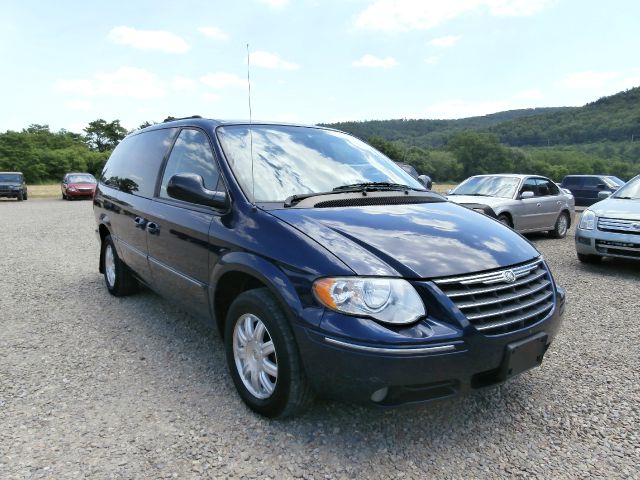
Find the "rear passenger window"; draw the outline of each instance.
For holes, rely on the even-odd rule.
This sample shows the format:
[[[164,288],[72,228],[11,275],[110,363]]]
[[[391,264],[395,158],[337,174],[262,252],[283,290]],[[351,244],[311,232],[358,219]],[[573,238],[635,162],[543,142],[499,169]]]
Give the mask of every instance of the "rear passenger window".
[[[557,195],[559,194],[559,190],[555,184],[549,180],[545,179],[536,179],[537,184],[540,197],[541,196]]]
[[[177,129],[173,128],[148,131],[125,138],[115,149],[104,168],[99,181],[109,187],[128,193],[145,197],[153,197],[160,167]]]
[[[174,175],[182,173],[189,173],[198,175],[203,178],[205,188],[212,190],[216,190],[219,178],[219,172],[207,137],[202,131],[193,129],[183,129],[178,137],[172,150],[165,169],[160,190],[160,197],[166,198],[170,198],[166,190],[169,179]]]

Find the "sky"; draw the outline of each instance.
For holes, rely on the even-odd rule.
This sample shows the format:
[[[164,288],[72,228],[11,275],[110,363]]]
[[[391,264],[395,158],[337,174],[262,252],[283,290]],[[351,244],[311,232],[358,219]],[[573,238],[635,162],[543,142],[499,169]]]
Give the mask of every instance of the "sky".
[[[577,106],[640,84],[640,3],[636,0],[301,0],[171,1],[156,0],[64,1],[0,0],[0,96],[0,131],[20,130],[35,122],[80,133],[92,119],[118,120],[130,130],[144,122],[191,115],[224,119],[248,119],[247,54],[249,50],[252,119],[310,124],[354,120],[376,120],[406,118],[461,118],[514,109],[553,106]]]

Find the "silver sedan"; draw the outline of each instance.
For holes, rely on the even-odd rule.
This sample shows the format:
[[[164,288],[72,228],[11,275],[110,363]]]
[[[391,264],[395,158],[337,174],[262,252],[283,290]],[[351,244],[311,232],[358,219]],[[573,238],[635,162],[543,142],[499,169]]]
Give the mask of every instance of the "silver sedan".
[[[583,212],[575,238],[577,254],[580,261],[585,262],[597,262],[604,256],[618,257],[629,259],[640,259],[640,175],[634,178],[608,198],[592,205]]]
[[[548,178],[533,175],[501,174],[499,175],[481,175],[470,177],[448,193],[447,198],[451,201],[465,206],[487,205],[492,208],[499,221],[521,233],[548,231],[556,238],[564,238],[575,217],[575,201],[571,193],[564,190]]]

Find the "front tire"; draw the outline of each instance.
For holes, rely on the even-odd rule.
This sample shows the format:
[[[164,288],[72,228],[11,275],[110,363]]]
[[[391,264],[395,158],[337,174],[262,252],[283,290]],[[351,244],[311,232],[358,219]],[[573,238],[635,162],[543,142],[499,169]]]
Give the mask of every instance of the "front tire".
[[[283,418],[292,416],[302,411],[312,401],[313,395],[304,372],[295,340],[288,321],[281,307],[266,287],[244,292],[232,302],[227,315],[225,329],[225,344],[228,367],[237,390],[242,399],[249,408],[260,415],[271,418]]]
[[[28,199],[28,195],[26,191],[25,190],[23,197],[26,202]]]
[[[17,201],[21,202],[24,199],[23,192],[19,192],[21,193],[18,193],[17,197]]]
[[[112,239],[109,234],[103,239],[101,258],[104,275],[105,283],[110,294],[117,296],[125,296],[136,292],[139,286],[137,281],[129,269],[119,258]]]
[[[560,239],[565,237],[567,233],[569,226],[569,218],[566,212],[561,212],[556,222],[553,230],[549,232],[551,237]]]
[[[497,218],[499,222],[506,226],[510,228],[513,228],[513,225],[510,217],[506,214],[500,214]]]

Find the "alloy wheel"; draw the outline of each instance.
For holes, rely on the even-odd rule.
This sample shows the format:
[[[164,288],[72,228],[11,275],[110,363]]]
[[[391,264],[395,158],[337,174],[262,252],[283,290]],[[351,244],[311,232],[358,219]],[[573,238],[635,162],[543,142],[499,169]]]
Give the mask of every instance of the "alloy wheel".
[[[256,315],[247,313],[241,316],[236,322],[233,333],[233,353],[235,364],[241,380],[248,391],[257,398],[262,399],[269,398],[275,390],[278,373],[278,367],[275,349],[270,333],[264,324]]]

